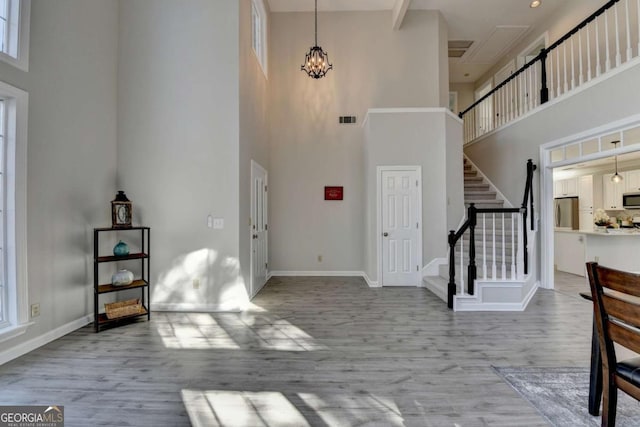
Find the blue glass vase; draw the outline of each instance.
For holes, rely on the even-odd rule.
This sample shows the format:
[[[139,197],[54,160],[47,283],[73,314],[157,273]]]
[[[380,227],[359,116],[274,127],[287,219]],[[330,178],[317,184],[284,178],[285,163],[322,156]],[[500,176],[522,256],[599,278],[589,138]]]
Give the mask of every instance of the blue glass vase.
[[[124,256],[129,255],[129,249],[128,245],[124,242],[120,240],[114,247],[113,250],[113,254],[116,256]]]

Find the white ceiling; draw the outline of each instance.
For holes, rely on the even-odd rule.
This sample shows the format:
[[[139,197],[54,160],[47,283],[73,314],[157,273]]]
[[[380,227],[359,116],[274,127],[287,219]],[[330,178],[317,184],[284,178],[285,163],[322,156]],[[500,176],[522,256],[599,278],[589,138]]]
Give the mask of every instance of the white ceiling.
[[[507,50],[529,34],[541,34],[546,28],[544,24],[564,0],[543,0],[542,5],[536,9],[529,8],[530,0],[412,0],[409,9],[430,10],[439,10],[447,21],[449,29],[449,40],[471,40],[475,42],[463,57],[449,59],[450,75],[450,82],[474,82],[484,74]],[[401,0],[318,0],[318,11],[391,10]],[[268,0],[271,12],[314,11],[314,0]],[[508,29],[518,28],[522,29],[513,37],[500,36],[508,33],[501,30]],[[492,55],[481,54],[483,50]]]

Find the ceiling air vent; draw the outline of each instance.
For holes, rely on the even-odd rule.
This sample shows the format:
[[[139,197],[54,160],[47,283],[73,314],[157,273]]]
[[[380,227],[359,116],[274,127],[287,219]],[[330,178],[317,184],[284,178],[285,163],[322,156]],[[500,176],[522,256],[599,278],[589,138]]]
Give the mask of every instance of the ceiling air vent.
[[[462,57],[473,43],[473,41],[465,40],[448,40],[448,58],[458,58]]]
[[[339,119],[339,123],[342,124],[355,124],[356,122],[356,116],[340,116]]]

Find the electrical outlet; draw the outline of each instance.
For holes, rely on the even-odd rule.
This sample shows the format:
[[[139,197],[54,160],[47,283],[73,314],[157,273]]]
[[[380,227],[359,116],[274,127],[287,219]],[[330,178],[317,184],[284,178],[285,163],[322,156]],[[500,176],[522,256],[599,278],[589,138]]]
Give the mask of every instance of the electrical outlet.
[[[199,289],[200,285],[200,280],[197,278],[196,278],[192,280],[193,289]]]
[[[595,256],[594,259],[595,262],[599,262],[599,256]]]
[[[36,303],[31,305],[31,316],[32,318],[37,317],[40,315],[40,304],[38,303]]]
[[[324,261],[323,260],[323,256],[322,255],[318,255],[317,257],[317,261],[320,262]]]

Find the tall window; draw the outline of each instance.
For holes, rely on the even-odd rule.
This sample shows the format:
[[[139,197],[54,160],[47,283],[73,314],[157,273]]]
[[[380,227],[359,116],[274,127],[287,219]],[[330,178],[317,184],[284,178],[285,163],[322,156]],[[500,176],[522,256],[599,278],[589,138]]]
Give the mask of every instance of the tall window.
[[[265,76],[267,75],[267,37],[266,39],[267,23],[266,10],[264,6],[263,0],[252,0],[251,5],[252,35],[252,47]]]
[[[0,342],[23,333],[29,324],[26,272],[27,261],[26,238],[26,171],[28,95],[26,92],[0,81]]]
[[[30,0],[0,0],[0,59],[26,71],[28,70],[28,60]]]

